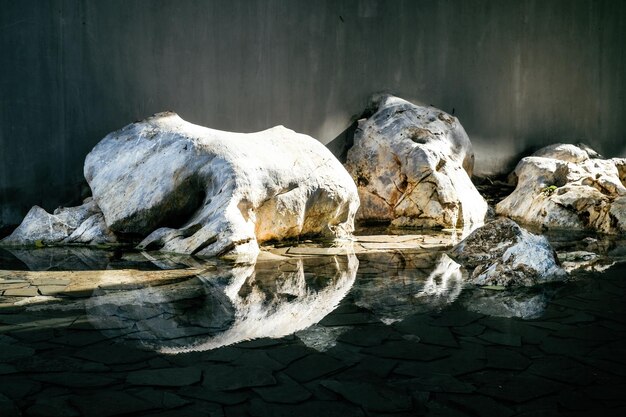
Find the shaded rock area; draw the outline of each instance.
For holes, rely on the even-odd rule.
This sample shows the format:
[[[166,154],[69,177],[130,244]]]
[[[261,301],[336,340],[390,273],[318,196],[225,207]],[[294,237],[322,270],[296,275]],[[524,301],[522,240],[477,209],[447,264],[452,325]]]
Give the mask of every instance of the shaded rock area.
[[[9,236],[2,240],[0,244],[10,246],[33,245],[37,246],[48,245],[59,245],[76,243],[93,244],[105,244],[117,242],[117,238],[107,227],[102,213],[92,198],[87,198],[83,205],[77,207],[63,208],[56,209],[53,214],[49,214],[39,206],[34,206],[28,213],[20,225]]]
[[[373,113],[369,118],[360,120],[354,136],[354,145],[349,149],[345,166],[357,184],[361,204],[356,220],[371,221],[385,221],[399,227],[449,228],[468,227],[482,223],[487,212],[487,205],[470,180],[475,162],[470,140],[457,118],[433,107],[418,106],[394,96],[386,95],[375,99],[372,105]]]
[[[143,240],[138,247],[204,256],[239,255],[254,257],[258,252],[258,242],[310,235],[319,235],[330,238],[345,238],[350,236],[354,228],[354,217],[359,204],[356,187],[345,169],[323,145],[314,139],[279,126],[260,132],[248,134],[224,132],[190,124],[173,113],[159,113],[148,119],[131,124],[106,136],[87,156],[83,169],[94,198],[81,207],[62,209],[51,216],[36,206],[14,233],[1,242],[5,245],[21,245],[112,242],[116,236]]]
[[[486,286],[529,286],[552,281],[560,281],[566,278],[567,274],[559,265],[554,251],[545,237],[535,235],[523,229],[512,220],[505,218],[499,218],[475,230],[449,252],[450,257],[472,271],[469,280],[472,284]]]
[[[496,206],[496,212],[520,222],[538,226],[547,229],[584,229],[613,234],[626,233],[626,158],[603,159],[594,151],[585,145],[556,144],[541,149],[531,156],[521,159],[511,176],[516,185],[514,192]]]

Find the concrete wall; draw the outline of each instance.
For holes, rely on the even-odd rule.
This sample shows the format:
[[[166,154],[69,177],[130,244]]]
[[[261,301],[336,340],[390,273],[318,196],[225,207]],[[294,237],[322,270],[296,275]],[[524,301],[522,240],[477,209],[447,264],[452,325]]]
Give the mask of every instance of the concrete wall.
[[[363,110],[371,93],[387,91],[416,102],[431,104],[458,116],[476,147],[478,173],[502,172],[521,152],[556,141],[583,140],[605,154],[626,156],[624,91],[626,23],[626,2],[585,0],[384,0],[276,0],[156,1],[0,0],[0,226],[18,222],[31,205],[38,204],[47,209],[75,203],[80,196],[83,157],[106,133],[155,112],[171,109],[188,121],[224,130],[253,131],[280,124],[311,135],[340,151],[345,131]]]

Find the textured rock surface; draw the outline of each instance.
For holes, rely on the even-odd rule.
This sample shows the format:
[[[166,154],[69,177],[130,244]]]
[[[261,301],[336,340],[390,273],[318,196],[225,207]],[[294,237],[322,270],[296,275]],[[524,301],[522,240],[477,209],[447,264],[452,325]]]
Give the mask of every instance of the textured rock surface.
[[[205,256],[236,255],[255,256],[259,251],[257,242],[313,234],[336,238],[349,237],[353,231],[355,214],[359,204],[356,187],[346,170],[323,145],[311,137],[294,132],[281,126],[250,134],[217,131],[186,122],[173,113],[160,113],[143,121],[134,123],[108,135],[90,152],[85,161],[84,173],[93,193],[93,201],[77,208],[63,209],[51,216],[38,207],[33,208],[18,230],[5,240],[4,244],[32,244],[40,239],[44,244],[100,242],[112,237],[111,230],[119,237],[142,238],[140,248]]]
[[[512,174],[512,179],[518,183],[514,192],[496,206],[497,213],[521,222],[540,226],[550,229],[589,229],[613,234],[626,232],[626,158],[602,159],[597,153],[584,145],[555,144],[539,150],[532,156],[524,158],[520,161]]]
[[[85,159],[85,176],[110,227],[114,232],[148,235],[139,247],[210,256],[241,252],[254,253],[258,251],[257,241],[294,237],[305,234],[320,234],[332,237],[345,237],[353,231],[354,216],[359,204],[355,186],[347,172],[326,148],[316,140],[280,126],[257,133],[245,134],[217,131],[186,122],[173,113],[161,113],[143,121],[132,124],[105,137]]]
[[[562,280],[566,278],[567,274],[558,264],[554,251],[545,237],[534,235],[519,227],[514,221],[504,218],[499,218],[475,230],[449,252],[449,256],[457,262],[472,271],[469,282],[478,285],[517,286],[531,286],[545,282]]]
[[[89,243],[94,244],[115,242],[116,238],[107,228],[102,215],[98,207],[92,199],[87,199],[83,205],[77,207],[63,208],[56,209],[53,214],[49,214],[39,206],[34,206],[28,213],[18,228],[14,230],[12,234],[3,239],[1,243],[8,246],[15,245],[41,245],[75,243]]]
[[[469,138],[457,119],[433,107],[417,106],[394,96],[383,96],[374,103],[374,112],[371,117],[360,121],[354,137],[354,145],[348,152],[346,167],[357,184],[361,203],[356,219],[371,221],[391,221],[394,226],[433,227],[465,227],[482,223],[487,211],[487,205],[470,180],[474,158]]]

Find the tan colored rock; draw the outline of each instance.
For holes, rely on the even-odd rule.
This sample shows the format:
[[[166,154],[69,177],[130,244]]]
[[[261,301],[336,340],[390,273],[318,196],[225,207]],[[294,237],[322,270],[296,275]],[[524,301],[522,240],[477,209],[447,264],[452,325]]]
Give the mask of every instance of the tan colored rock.
[[[523,223],[535,225],[550,229],[587,229],[612,234],[622,233],[626,232],[626,173],[626,160],[617,158],[605,160],[596,157],[597,153],[583,145],[578,146],[557,144],[539,150],[534,155],[521,160],[511,175],[517,183],[516,190],[496,206],[497,213]]]
[[[354,137],[354,144],[348,152],[345,166],[357,184],[361,205],[356,219],[367,221],[388,221],[397,227],[459,228],[482,224],[487,211],[487,205],[470,180],[474,157],[469,139],[457,118],[433,107],[417,106],[394,96],[381,96],[374,104],[375,110],[372,116],[360,121]]]

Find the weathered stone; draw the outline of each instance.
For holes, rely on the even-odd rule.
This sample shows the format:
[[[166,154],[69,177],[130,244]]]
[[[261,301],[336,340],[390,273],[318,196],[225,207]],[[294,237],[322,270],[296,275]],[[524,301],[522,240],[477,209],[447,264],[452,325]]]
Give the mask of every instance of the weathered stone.
[[[518,184],[513,193],[496,205],[496,212],[518,221],[551,229],[587,229],[616,234],[626,232],[626,179],[625,175],[626,159],[617,158],[605,160],[592,150],[584,145],[557,144],[541,149],[531,156],[521,159],[511,176]]]
[[[346,167],[357,184],[361,203],[356,219],[371,221],[391,221],[393,226],[458,228],[481,224],[487,212],[487,205],[470,180],[474,161],[474,157],[468,136],[456,118],[433,107],[418,106],[396,97],[386,95],[373,100],[373,116],[360,121],[354,137],[354,144],[348,152]]]
[[[202,373],[200,369],[191,367],[187,367],[185,368],[170,368],[143,370],[132,372],[127,375],[126,382],[133,385],[166,386],[174,386],[172,387],[191,385],[201,381]]]
[[[77,207],[63,208],[56,209],[53,214],[49,214],[39,206],[35,206],[31,209],[18,227],[12,234],[2,240],[0,244],[7,246],[24,246],[72,243],[108,243],[115,242],[116,238],[108,229],[104,223],[104,219],[97,205],[92,199],[88,199],[83,205]]]
[[[352,232],[355,212],[359,204],[356,187],[343,167],[323,145],[312,138],[279,126],[262,132],[245,134],[218,131],[188,123],[173,113],[160,113],[150,118],[127,126],[106,136],[88,155],[85,162],[85,176],[110,228],[116,232],[137,234],[147,236],[139,246],[145,248],[159,248],[165,251],[211,256],[242,252],[255,255],[258,251],[257,241],[286,238],[315,233],[335,238],[347,237]]]
[[[546,282],[564,280],[567,276],[566,272],[558,265],[554,251],[545,237],[532,234],[518,226],[514,221],[504,218],[499,218],[475,230],[448,253],[450,257],[472,271],[469,281],[476,285],[519,286],[530,286]]]
[[[210,390],[225,390],[223,391],[237,390],[242,388],[257,387],[270,385],[274,385],[276,381],[273,376],[271,371],[257,367],[241,366],[217,365],[204,367],[204,376],[203,385]]]
[[[411,407],[411,400],[409,396],[385,386],[375,385],[363,382],[339,381],[328,380],[321,382],[321,385],[328,389],[337,393],[349,401],[362,407],[369,411],[387,412],[391,413],[409,410]]]
[[[294,379],[299,382],[306,382],[314,379],[319,378],[344,368],[344,365],[336,359],[328,355],[316,353],[305,357],[295,361],[286,369],[285,373]]]

